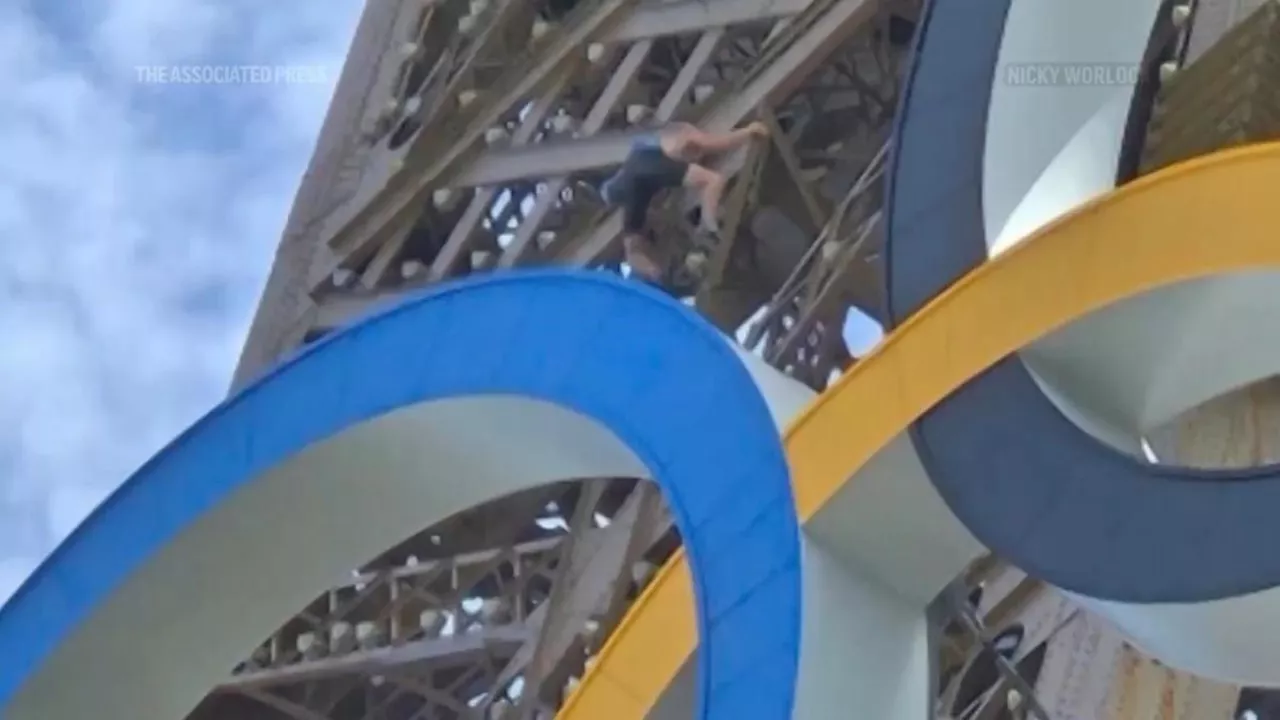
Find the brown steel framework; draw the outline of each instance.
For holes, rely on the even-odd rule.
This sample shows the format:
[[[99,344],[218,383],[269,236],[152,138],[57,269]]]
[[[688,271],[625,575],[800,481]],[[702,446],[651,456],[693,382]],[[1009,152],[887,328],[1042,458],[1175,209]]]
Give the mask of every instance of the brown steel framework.
[[[412,287],[477,272],[533,264],[618,265],[620,218],[606,212],[594,188],[604,172],[623,158],[640,122],[685,119],[720,130],[757,118],[771,126],[772,139],[723,160],[736,179],[725,200],[724,244],[712,251],[711,270],[696,294],[697,307],[729,333],[742,329],[763,355],[817,389],[851,361],[840,335],[849,306],[878,311],[878,209],[884,146],[917,8],[912,0],[678,0],[659,4],[625,0],[582,0],[576,3],[405,2],[368,5],[245,353],[238,382],[297,344],[310,341]],[[679,544],[657,492],[631,479],[593,479],[504,498],[412,537],[318,599],[264,642],[196,712],[198,718],[385,718],[538,717],[553,711],[652,572]],[[670,197],[651,216],[666,254],[689,250],[688,197]]]
[[[595,188],[645,121],[683,119],[720,131],[755,118],[768,124],[772,137],[723,160],[735,179],[725,200],[724,244],[712,249],[710,270],[696,291],[696,308],[773,364],[818,390],[853,361],[840,334],[849,308],[879,314],[880,204],[889,130],[920,0],[380,0],[367,5],[317,147],[299,192],[235,381],[240,385],[277,358],[412,288],[449,278],[519,266],[557,264],[619,269],[621,219],[605,209]],[[655,569],[680,543],[656,491],[632,478],[593,478],[524,492],[460,514],[371,560],[264,639],[193,714],[199,720],[340,720],[550,717]],[[983,561],[963,587],[987,581],[986,599],[941,613],[942,717],[1036,716],[1041,704],[1030,694],[1051,637],[1073,617],[1047,589],[992,561]],[[666,198],[650,215],[664,253],[677,257],[690,249],[689,197]],[[1005,651],[982,623],[1006,629],[1012,617],[1025,629],[1015,650]],[[992,677],[964,685],[979,666]]]

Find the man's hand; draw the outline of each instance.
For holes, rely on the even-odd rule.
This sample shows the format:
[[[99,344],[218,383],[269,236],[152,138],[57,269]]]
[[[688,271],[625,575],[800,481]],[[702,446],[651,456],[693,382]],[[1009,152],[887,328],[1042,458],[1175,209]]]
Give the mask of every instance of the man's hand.
[[[762,122],[758,121],[754,121],[747,126],[747,131],[757,138],[767,138],[769,135],[769,128]]]

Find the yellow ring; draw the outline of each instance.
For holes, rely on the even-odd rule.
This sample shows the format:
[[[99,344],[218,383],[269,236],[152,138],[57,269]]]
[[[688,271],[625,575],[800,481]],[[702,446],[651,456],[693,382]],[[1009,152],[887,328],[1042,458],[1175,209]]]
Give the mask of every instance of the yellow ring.
[[[998,259],[979,268],[919,312],[812,404],[785,434],[799,517],[806,522],[875,454],[924,412],[993,363],[1081,316],[1157,287],[1201,277],[1280,266],[1280,204],[1273,198],[1280,185],[1280,146],[1280,142],[1213,154],[1139,180],[1061,218]],[[695,648],[696,632],[690,576],[682,552],[669,560],[611,637],[594,666],[557,716],[559,720],[643,720]]]

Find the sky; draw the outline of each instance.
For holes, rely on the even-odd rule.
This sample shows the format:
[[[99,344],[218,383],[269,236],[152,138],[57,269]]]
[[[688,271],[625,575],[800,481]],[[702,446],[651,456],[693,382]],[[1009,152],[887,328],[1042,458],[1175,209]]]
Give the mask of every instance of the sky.
[[[46,553],[146,458],[224,397],[253,308],[259,296],[297,184],[319,128],[363,0],[302,3],[247,0],[6,0],[0,3],[0,287],[0,496],[0,601],[6,598]],[[152,67],[246,65],[297,69],[269,82],[182,84],[157,82]]]
[[[0,310],[0,490],[0,602],[7,598],[39,561],[142,462],[223,398],[303,167],[310,154],[363,0],[301,3],[237,0],[0,0]],[[227,80],[230,67],[267,67],[271,82],[180,83],[168,81],[180,67]],[[856,353],[879,333],[856,317],[846,332]]]

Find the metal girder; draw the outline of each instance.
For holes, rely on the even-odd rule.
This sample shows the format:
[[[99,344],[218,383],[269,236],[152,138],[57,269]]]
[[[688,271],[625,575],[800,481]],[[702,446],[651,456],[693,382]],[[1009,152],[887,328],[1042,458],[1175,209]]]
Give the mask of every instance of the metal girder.
[[[702,31],[750,22],[768,21],[797,15],[819,0],[686,0],[665,5],[648,5],[639,7],[619,25],[609,39],[614,42],[627,42],[650,38]]]
[[[763,340],[766,332],[783,317],[785,308],[802,293],[813,296],[815,300],[829,295],[847,283],[830,283],[830,274],[822,268],[814,270],[819,274],[811,278],[808,269],[816,264],[825,241],[849,231],[849,224],[856,225],[860,218],[846,216],[867,189],[880,182],[887,150],[883,146],[830,220],[805,257],[778,293],[766,314],[756,325],[756,330],[748,337],[747,346],[754,346]],[[592,264],[609,252],[612,243],[621,233],[621,215],[614,212],[604,221],[586,232],[556,243],[556,254],[562,261],[577,264]],[[394,299],[399,293],[392,291],[354,294],[346,293],[327,298],[321,303],[315,317],[315,327],[324,330],[336,328]],[[855,276],[847,285],[868,288],[868,294],[876,287],[873,268],[861,261],[866,257],[860,246],[841,263],[834,263]],[[748,101],[768,94],[768,88],[749,83],[754,92],[742,100],[742,95],[733,95],[732,109],[718,114],[722,117],[729,114],[729,128],[752,111]],[[862,0],[843,0],[833,11],[843,9],[834,19],[849,22],[861,16],[855,10],[864,7]],[[797,42],[819,43],[827,41],[836,30],[822,22]],[[760,74],[770,83],[790,81],[790,75],[783,67],[781,72]],[[789,348],[803,336],[803,331],[790,332],[787,338],[777,337],[776,342]],[[874,306],[871,298],[862,298],[858,305],[867,309]],[[788,52],[784,58],[792,63],[799,62],[799,58]]]
[[[585,618],[605,615],[617,597],[619,571],[634,562],[634,549],[648,550],[672,527],[669,516],[645,513],[646,483],[639,483],[605,528],[587,528],[572,539],[573,550],[566,547],[567,536],[534,541],[509,550],[495,549],[378,572],[365,573],[350,580],[350,587],[364,587],[365,591],[336,605],[331,598],[332,617],[319,617],[306,611],[297,617],[309,630],[324,633],[336,621],[349,619],[342,607],[352,608],[370,603],[375,592],[384,595],[389,583],[417,578],[428,584],[443,573],[465,571],[468,577],[484,579],[486,567],[494,567],[508,557],[543,557],[548,560],[567,550],[570,559],[562,562],[560,574],[568,573],[559,618],[547,617],[555,605],[546,598],[531,611],[499,624],[487,622],[455,627],[452,635],[403,640],[404,632],[392,628],[385,645],[362,650],[357,648],[311,659],[286,660],[286,664],[239,672],[214,691],[219,694],[256,694],[319,682],[341,682],[345,679],[378,676],[391,679],[399,668],[430,668],[444,661],[451,667],[463,662],[491,662],[492,657],[511,658],[505,682],[494,682],[498,689],[520,673],[538,647],[543,647],[549,661],[560,660],[567,648],[584,631]],[[428,594],[405,596],[419,605],[428,600],[442,609],[453,607],[457,600]],[[525,593],[524,585],[512,585],[508,592]],[[470,583],[459,586],[461,593],[470,593]],[[383,610],[395,609],[395,600]],[[422,687],[412,691],[422,696]]]
[[[243,695],[263,705],[297,720],[328,720],[330,719],[304,706],[268,693],[249,688],[239,691]]]
[[[466,636],[427,639],[406,633],[392,646],[332,654],[265,670],[235,678],[225,692],[234,693],[237,682],[249,692],[270,692],[287,702],[297,700],[324,716],[327,696],[342,683],[355,683],[357,694],[350,703],[366,703],[359,712],[371,719],[391,710],[385,690],[404,691],[417,704],[397,716],[452,716],[480,690],[488,689],[487,703],[495,702],[516,677],[523,680],[530,704],[542,700],[553,705],[566,679],[581,673],[584,652],[593,650],[596,640],[584,636],[585,617],[606,634],[628,606],[629,570],[637,551],[649,550],[671,523],[665,516],[637,531],[626,522],[631,505],[624,504],[609,527],[575,535],[563,550],[551,598],[545,595],[554,550],[542,555],[533,595],[524,595],[522,616],[471,621],[474,638],[493,640],[463,647]],[[713,15],[724,23],[704,33],[657,109],[658,120],[681,115],[681,107],[700,68],[715,59],[729,24],[762,20],[779,20],[754,67],[734,87],[722,81],[715,94],[686,116],[710,131],[728,129],[787,98],[841,42],[869,24],[878,0],[693,0],[615,9],[618,15],[600,18],[610,0],[584,0],[575,12],[579,20],[599,22],[594,33],[577,33],[578,24],[564,23],[559,43],[571,43],[559,61],[562,46],[547,49],[523,72],[543,75],[537,80],[521,80],[521,86],[532,89],[504,108],[500,99],[516,96],[503,86],[482,95],[469,111],[452,118],[440,117],[442,123],[483,131],[498,124],[514,128],[513,111],[537,97],[548,98],[547,89],[555,83],[573,84],[572,102],[589,101],[605,86],[577,133],[583,137],[567,142],[533,144],[542,123],[528,121],[535,111],[522,112],[513,145],[524,142],[525,148],[487,148],[488,159],[479,156],[475,142],[435,158],[412,157],[404,168],[423,175],[405,177],[405,189],[429,193],[438,188],[465,184],[457,181],[492,160],[523,162],[521,153],[568,150],[572,154],[603,146],[620,160],[628,148],[631,134],[598,135],[619,100],[606,102],[612,88],[625,95],[625,80],[615,77],[605,84],[607,63],[597,63],[587,81],[566,71],[570,63],[584,60],[580,51],[584,42],[606,42],[609,56],[635,57],[632,73],[638,73],[650,46],[648,38],[703,29]],[[537,250],[539,224],[554,213],[555,222],[545,224],[556,232],[556,241],[540,255],[570,262],[595,263],[611,251],[617,232],[596,226],[590,201],[566,208],[572,213],[562,224],[557,202],[576,168],[561,172],[545,164],[514,177],[547,180],[531,211],[527,201],[520,207],[523,223],[513,231],[517,241],[508,245],[498,262],[504,267],[518,265]],[[354,234],[335,244],[351,269],[373,256],[355,293],[327,297],[315,312],[316,326],[333,328],[406,290],[379,291],[382,281],[402,253],[405,227],[379,227],[368,217],[369,238]],[[500,191],[499,182],[480,186],[471,211],[455,224],[454,260],[408,281],[414,287],[448,276],[472,248],[480,249],[477,228]],[[455,672],[452,660],[478,674],[457,689],[442,669],[447,664],[428,661],[449,654],[448,672]],[[776,111],[791,120],[804,111],[809,99],[795,99]],[[779,147],[777,155],[790,171],[798,161],[789,147]],[[402,611],[406,629],[417,628],[417,604]],[[740,151],[721,167],[731,172],[738,171],[748,153]],[[812,215],[813,204],[792,201],[795,215]],[[334,720],[354,720],[360,715],[348,710],[330,710]],[[803,137],[802,153],[829,142],[815,140],[812,134]],[[288,627],[309,630],[306,612]],[[446,538],[457,537],[456,529],[434,529]],[[482,128],[482,119],[496,116],[497,123]],[[353,260],[355,244],[362,244],[360,260]],[[591,158],[589,168],[605,167],[598,158]],[[284,643],[292,644],[291,629],[284,630]],[[427,696],[427,692],[448,695],[448,701]],[[379,690],[370,685],[375,679],[388,683]],[[421,204],[413,206],[411,221],[416,221]],[[482,598],[499,597],[485,588]],[[440,597],[441,609],[453,601]],[[417,177],[433,176],[416,186]],[[444,136],[437,135],[433,143],[444,143]],[[783,181],[795,173],[778,173]],[[790,126],[793,134],[800,133],[799,126]],[[320,633],[328,625],[315,624]],[[359,693],[372,693],[360,701]],[[381,594],[372,604],[383,603]]]
[[[467,115],[464,127],[442,128],[440,133],[426,132],[422,135],[443,135],[447,141],[437,138],[432,149],[419,145],[407,154],[403,166],[369,202],[355,211],[327,241],[340,256],[365,254],[411,224],[433,188],[460,186],[453,176],[473,154],[485,129],[492,127],[546,82],[549,76],[563,69],[576,50],[589,41],[622,42],[720,27],[740,22],[780,17],[802,11],[818,0],[722,0],[712,3],[696,0],[631,9],[634,0],[602,0],[595,9],[572,27],[540,57],[521,70],[520,78],[510,89],[485,102],[484,109]],[[323,267],[312,277],[311,288],[319,287],[341,262]],[[628,34],[619,34],[619,28],[629,28]]]
[[[315,680],[340,674],[379,672],[388,668],[488,652],[504,646],[512,651],[528,642],[533,633],[529,627],[522,626],[499,626],[457,635],[308,662],[236,676],[219,686],[218,691],[236,690]]]
[[[724,220],[721,239],[709,254],[706,269],[696,297],[696,306],[714,322],[716,313],[706,311],[713,300],[712,289],[723,284],[728,266],[742,229],[748,206],[753,205],[758,191],[759,176],[767,154],[762,142],[756,141],[751,143],[746,166],[737,176],[734,184],[726,195],[723,208]],[[737,328],[719,325],[722,331],[732,334]]]
[[[938,720],[975,720],[1002,716],[1000,712],[1007,709],[1007,693],[1017,691],[1021,705],[1019,713],[1002,717],[1040,717],[1035,710],[1044,706],[1032,692],[1040,673],[1024,666],[1032,655],[1057,639],[1083,612],[1051,588],[989,555],[975,564],[947,587],[934,604],[933,624],[946,626],[940,636],[945,648],[960,657],[952,658],[950,680],[939,688],[935,700]],[[993,638],[1017,626],[1022,632],[1016,648],[1005,647],[1003,654],[991,646]],[[981,665],[994,675],[988,688],[974,688],[970,676]],[[968,693],[979,691],[962,709],[956,707],[962,691]],[[980,599],[966,597],[975,588],[982,588]]]
[[[538,574],[538,559],[555,552],[564,539],[552,537],[511,546],[511,542],[536,516],[552,494],[551,488],[525,494],[512,506],[504,507],[506,520],[480,540],[491,540],[490,549],[354,575],[345,585],[332,588],[307,608],[321,607],[318,613],[305,610],[296,617],[307,632],[327,635],[339,622],[348,625],[368,619],[381,632],[368,643],[358,640],[348,647],[326,647],[326,654],[308,659],[286,648],[302,631],[295,625],[290,635],[283,627],[238,670],[225,687],[289,684],[355,673],[365,673],[394,664],[413,663],[420,667],[427,661],[510,646],[513,650],[527,639],[521,603],[527,600],[527,581]],[[414,628],[402,622],[402,609],[406,603],[447,612],[455,611],[458,601],[492,576],[503,563],[527,569],[524,579],[504,586],[501,603],[507,612],[507,620],[499,625],[489,621],[484,629],[493,635],[477,634],[475,639],[492,641],[474,647],[462,634],[477,624],[472,616],[457,615],[451,633],[439,626]],[[378,612],[368,615],[370,604],[375,604]]]
[[[968,708],[960,714],[957,720],[996,720],[997,715],[1006,708],[1006,698],[1008,692],[1015,689],[1007,678],[1002,677],[974,703],[975,707]]]
[[[394,2],[367,5],[362,12],[352,40],[351,50],[333,90],[334,101],[325,113],[313,154],[306,166],[287,216],[280,243],[231,380],[231,391],[241,387],[278,356],[291,348],[282,326],[290,320],[280,320],[281,307],[298,303],[304,306],[291,313],[294,317],[310,303],[298,288],[308,281],[307,271],[319,247],[317,233],[321,217],[332,208],[331,197],[353,194],[359,178],[343,183],[343,176],[350,175],[346,160],[354,154],[368,155],[359,149],[358,137],[378,75],[380,57],[392,43],[400,10]]]
[[[747,333],[744,343],[748,348],[756,348],[763,344],[765,361],[785,368],[791,367],[795,376],[816,389],[825,387],[831,367],[797,367],[796,355],[813,333],[815,326],[825,321],[830,325],[835,319],[831,312],[843,310],[845,301],[866,311],[875,309],[879,277],[869,260],[875,247],[872,239],[879,231],[879,195],[876,189],[882,184],[888,153],[887,143],[874,156],[837,206],[808,249]],[[821,347],[805,348],[833,358],[848,353],[838,333],[827,327],[820,338]]]
[[[487,187],[477,189],[468,207],[452,229],[444,245],[433,261],[428,273],[429,280],[439,280],[445,277],[454,269],[469,246],[470,241],[497,196],[497,188]],[[569,83],[570,73],[566,72],[542,94],[530,109],[512,138],[513,145],[521,146],[533,139]]]
[[[523,673],[525,684],[514,709],[517,715],[538,704],[541,698],[540,689],[548,674],[550,664],[564,651],[553,653],[549,641],[554,637],[574,637],[578,634],[567,623],[574,615],[568,601],[574,579],[574,561],[589,554],[580,549],[580,539],[594,524],[596,509],[607,487],[608,479],[595,479],[584,482],[570,525],[569,535],[561,549],[557,575],[550,595],[543,603],[546,609],[540,626],[529,647],[527,660],[521,665],[518,660],[508,664],[503,673]],[[586,622],[583,617],[578,624],[582,628]]]
[[[478,158],[449,179],[451,187],[470,187],[499,185],[518,180],[562,175],[602,168],[621,163],[634,141],[653,130],[633,130],[560,140],[548,141],[524,147],[509,147],[503,150],[494,150]]]
[[[555,679],[554,666],[565,659],[572,644],[583,634],[588,619],[603,615],[602,631],[608,632],[618,618],[610,617],[625,591],[631,567],[641,554],[665,535],[672,525],[670,515],[653,512],[661,497],[651,483],[641,482],[636,486],[606,529],[582,532],[595,512],[588,510],[574,520],[581,535],[565,549],[553,595],[530,615],[528,625],[540,629],[535,639],[522,647],[500,673],[485,706],[498,699],[498,694],[517,676],[524,674],[523,695],[534,701],[542,695],[544,683]],[[589,483],[580,502],[598,499],[598,495],[591,496]]]
[[[799,33],[777,53],[770,67],[759,70],[738,92],[721,95],[724,101],[707,111],[705,125],[711,129],[731,128],[753,112],[757,104],[782,88],[793,87],[822,57],[813,57],[814,53],[828,52],[874,12],[875,0],[817,0],[816,17],[808,23],[796,22]],[[589,231],[556,242],[556,256],[562,261],[577,264],[592,264],[608,253],[621,231],[621,216],[615,212]],[[316,326],[321,329],[335,328],[393,298],[395,293],[376,292],[364,294],[347,294],[326,298],[317,312]],[[619,135],[605,138],[587,138],[564,146],[602,142],[606,144],[619,142]],[[625,140],[609,152],[625,155]],[[547,146],[530,146],[531,151],[545,150]]]
[[[632,45],[615,70],[600,97],[592,107],[581,129],[582,135],[591,136],[599,131],[619,101],[636,80],[644,63],[648,58],[653,46],[652,40],[643,40]],[[538,230],[546,216],[555,206],[569,179],[562,176],[550,179],[537,195],[534,205],[519,226],[512,241],[504,251],[499,261],[499,267],[506,268],[512,267],[525,257],[535,241]]]
[[[801,165],[793,144],[783,131],[776,115],[771,109],[763,109],[760,114],[762,120],[770,130],[770,137],[794,187],[799,196],[813,228],[822,228],[827,222],[830,210],[826,203],[814,192],[802,174]]]
[[[555,73],[563,70],[581,46],[616,24],[636,0],[603,0],[583,11],[584,17],[560,37],[527,68],[513,69],[519,75],[509,88],[484,101],[482,108],[462,116],[455,127],[445,127],[422,132],[404,159],[404,167],[387,180],[386,185],[353,213],[327,241],[340,256],[369,252],[413,222],[433,187],[440,187],[439,178],[454,170],[473,153],[486,130],[495,126],[523,100],[538,91]],[[312,288],[324,281],[341,262],[333,267],[323,267],[320,276],[312,279]]]
[[[451,266],[457,262],[460,250],[475,232],[495,199],[496,190],[492,188],[483,188],[476,191],[463,215],[456,223],[430,271],[433,279],[438,279],[437,270],[442,265]],[[512,141],[515,146],[520,146],[533,139],[560,96],[569,84],[569,73],[564,73],[559,79],[546,89],[533,105],[513,135]],[[361,277],[361,284],[366,288],[372,289],[382,284],[389,267],[400,254],[411,232],[406,229],[384,244],[378,251]]]
[[[834,4],[804,34],[794,40],[787,50],[760,69],[739,91],[721,96],[721,102],[707,109],[697,123],[710,130],[728,130],[744,120],[758,107],[769,103],[792,89],[830,50],[862,21],[870,18],[877,4],[876,0],[843,0]],[[651,131],[638,130],[541,143],[486,153],[449,178],[449,185],[456,187],[493,185],[536,177],[564,175],[601,168],[620,163],[637,137]]]
[[[829,53],[875,13],[880,0],[814,0],[809,11],[813,13],[806,23],[796,21],[794,29],[797,33],[739,88],[721,95],[721,100],[708,110],[698,123],[708,130],[727,130],[739,124],[760,106],[768,105],[791,92]],[[562,257],[571,264],[592,265],[614,249],[622,230],[622,212],[616,211],[589,232],[572,241]],[[722,169],[732,171],[741,166],[745,153],[740,151],[728,159]],[[625,150],[615,147],[609,150],[615,158],[625,155]]]
[[[346,293],[327,298],[320,304],[313,320],[315,329],[326,332],[348,324],[358,318],[371,313],[376,309],[389,304],[402,297],[405,289],[399,290],[386,290],[363,293]],[[411,287],[420,287],[427,283],[417,283]]]
[[[465,53],[453,60],[448,67],[449,72],[441,89],[436,103],[421,110],[428,115],[423,130],[411,143],[407,155],[414,156],[428,144],[424,141],[436,125],[431,118],[446,113],[459,93],[474,86],[474,73],[477,62],[501,51],[510,38],[509,31],[513,28],[520,28],[526,36],[536,15],[536,8],[533,3],[500,3],[481,13],[483,25],[476,38],[465,45]],[[467,37],[458,33],[457,38]]]
[[[992,638],[984,624],[966,600],[963,593],[951,592],[950,603],[956,618],[965,630],[982,644],[986,652],[990,653],[1003,680],[1020,693],[1028,704],[1028,711],[1039,720],[1053,720],[1036,696],[1035,690],[1018,672],[1013,663],[990,644]]]
[[[654,117],[659,122],[670,120],[680,108],[698,76],[712,58],[725,34],[723,28],[704,32],[657,107]],[[602,128],[609,114],[628,87],[633,83],[652,47],[652,41],[642,40],[631,47],[602,95],[590,112],[582,127],[582,135],[593,136]],[[568,183],[570,177],[562,175],[551,180],[539,195],[534,207],[524,220],[499,262],[499,267],[507,268],[512,267],[525,258],[544,218],[555,205],[561,193]]]

